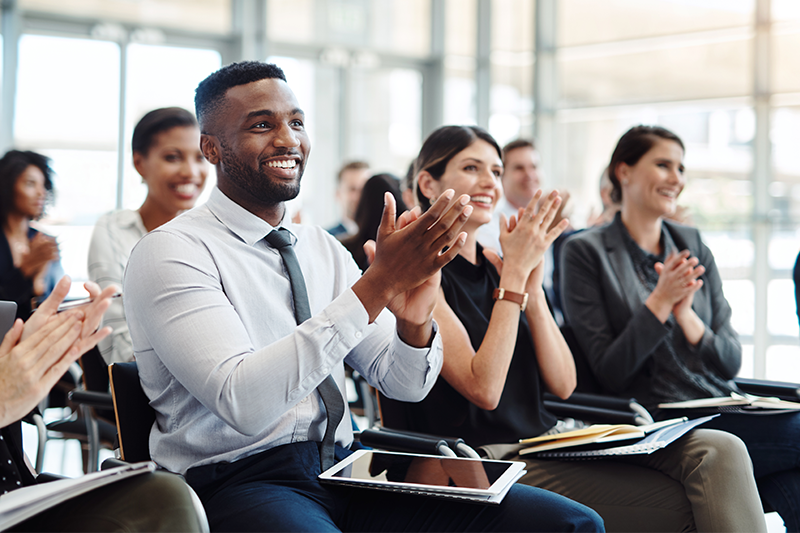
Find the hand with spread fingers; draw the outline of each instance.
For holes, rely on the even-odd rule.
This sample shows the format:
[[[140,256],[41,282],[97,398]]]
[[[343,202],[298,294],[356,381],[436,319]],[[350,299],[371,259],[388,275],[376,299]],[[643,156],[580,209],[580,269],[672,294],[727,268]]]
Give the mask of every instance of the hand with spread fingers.
[[[0,344],[0,428],[20,419],[38,404],[67,370],[68,366],[110,333],[110,328],[97,329],[103,313],[110,304],[110,296],[117,290],[114,286],[102,291],[96,284],[89,283],[85,285],[93,301],[85,306],[58,314],[57,309],[69,291],[71,281],[66,276],[61,279],[52,293],[41,305],[25,324],[19,318]]]
[[[533,292],[541,289],[544,268],[541,268],[545,251],[549,248],[558,236],[569,226],[568,219],[561,219],[557,224],[553,223],[562,203],[558,191],[553,191],[542,199],[544,195],[542,191],[538,190],[527,206],[509,220],[501,214],[500,229],[500,241],[503,252],[502,260],[493,250],[485,250],[484,254],[492,263],[501,275],[516,287],[518,291]]]
[[[450,190],[444,192],[428,211],[422,214],[416,209],[406,212],[396,220],[394,198],[386,194],[384,213],[378,232],[376,244],[368,246],[366,250],[372,261],[370,267],[352,289],[362,302],[373,320],[385,306],[397,317],[398,331],[405,342],[415,346],[425,346],[431,338],[431,319],[439,284],[439,270],[457,255],[465,241],[466,235],[460,231],[472,211],[468,196],[462,195],[453,202],[454,191]]]

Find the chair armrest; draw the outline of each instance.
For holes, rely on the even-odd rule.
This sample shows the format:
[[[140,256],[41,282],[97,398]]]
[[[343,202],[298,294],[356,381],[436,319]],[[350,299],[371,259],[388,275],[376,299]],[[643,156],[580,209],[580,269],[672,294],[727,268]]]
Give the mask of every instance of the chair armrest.
[[[573,418],[589,423],[618,424],[642,425],[648,423],[641,415],[632,411],[621,411],[561,402],[553,402],[545,400],[543,403],[547,410],[560,418]]]
[[[732,381],[744,392],[756,395],[775,397],[790,401],[800,401],[800,384],[785,382],[742,378],[736,378]]]
[[[87,391],[80,389],[74,389],[68,393],[69,399],[79,404],[86,405],[95,408],[113,410],[113,401],[110,393]]]
[[[386,450],[403,452],[450,456],[453,457],[458,456],[478,458],[478,454],[461,439],[446,438],[430,435],[384,428],[362,430],[358,435],[359,440],[362,445]]]

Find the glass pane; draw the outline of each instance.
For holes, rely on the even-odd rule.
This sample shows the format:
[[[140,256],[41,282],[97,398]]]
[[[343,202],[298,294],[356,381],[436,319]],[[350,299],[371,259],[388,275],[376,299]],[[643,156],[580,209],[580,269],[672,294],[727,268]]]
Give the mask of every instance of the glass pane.
[[[350,141],[348,159],[367,159],[372,165],[377,165],[400,176],[404,174],[410,160],[416,156],[421,144],[421,121],[422,77],[418,71],[403,69],[381,70],[352,70],[352,77],[349,108],[353,111],[350,120]]]
[[[754,346],[751,344],[742,344],[742,363],[739,372],[737,376],[745,378],[754,378]]]
[[[766,355],[766,379],[796,383],[800,382],[800,347],[792,345],[774,345],[767,348]]]
[[[773,212],[771,214],[773,220],[780,221],[784,227],[793,231],[800,221],[800,160],[797,156],[798,136],[800,125],[800,106],[776,108],[773,112],[771,120],[771,128],[773,175],[773,181],[770,185],[769,192],[771,196]]]
[[[788,21],[788,22],[800,20],[800,4],[795,0],[771,0],[771,13],[773,21],[778,22]]]
[[[746,335],[752,335],[754,331],[754,325],[755,317],[754,313],[755,299],[754,286],[751,280],[725,280],[723,283],[723,291],[732,311],[731,325],[739,334]]]
[[[314,29],[317,18],[315,8],[316,0],[292,0],[291,2],[267,0],[266,24],[268,39],[280,42],[309,43],[314,42],[315,33]],[[287,24],[286,20],[291,20],[292,24]]]
[[[768,287],[768,313],[767,317],[769,333],[776,335],[785,335],[797,338],[800,336],[800,330],[795,299],[795,291],[793,279],[774,279],[769,282]]]
[[[800,47],[800,32],[795,27],[794,31],[787,33],[773,33],[772,38],[772,51],[773,55],[771,72],[773,85],[772,90],[775,92],[783,92],[800,91],[800,57],[798,57],[797,51]]]
[[[325,46],[341,46],[351,48],[368,48],[400,55],[419,57],[427,56],[430,52],[430,0],[294,0],[290,2],[273,0],[267,3],[266,24],[269,39],[278,42],[309,44],[321,44]]]
[[[560,46],[570,46],[694,32],[752,25],[755,0],[731,0],[709,1],[685,0],[605,0],[601,2],[594,0],[558,0],[558,40]]]
[[[371,25],[370,29],[371,45],[377,49],[386,51],[401,55],[409,55],[419,57],[430,55],[430,46],[431,30],[430,21],[431,9],[430,0],[370,0],[369,4],[371,8]]]
[[[112,42],[31,35],[23,35],[20,40],[15,128],[15,141],[18,146],[35,146],[42,147],[59,146],[82,147],[92,149],[116,150],[117,145],[119,112],[119,46]]]
[[[477,0],[445,0],[446,15],[445,20],[445,55],[474,56],[476,52],[477,28]]]
[[[752,40],[746,32],[740,36],[718,42],[703,42],[679,40],[666,40],[648,49],[631,45],[600,49],[564,50],[559,55],[560,81],[562,105],[569,107],[592,106],[670,100],[679,100],[747,95],[752,92]]]
[[[131,44],[128,48],[125,138],[123,144],[126,161],[124,175],[123,207],[131,209],[139,208],[145,197],[147,188],[141,183],[141,178],[133,167],[130,149],[130,141],[134,127],[140,118],[147,112],[160,107],[179,106],[194,112],[194,90],[202,80],[221,66],[221,58],[219,52],[212,50],[136,44]],[[200,204],[205,200],[216,182],[213,167],[206,182],[205,191],[199,200]]]
[[[20,9],[63,14],[75,17],[87,17],[93,20],[108,20],[170,28],[178,28],[195,32],[211,32],[224,35],[231,31],[231,0],[144,0],[111,2],[107,0],[19,0]]]
[[[534,30],[534,4],[532,0],[492,0],[492,10],[491,80],[489,131],[501,145],[520,136],[527,136],[532,129],[533,122]]]

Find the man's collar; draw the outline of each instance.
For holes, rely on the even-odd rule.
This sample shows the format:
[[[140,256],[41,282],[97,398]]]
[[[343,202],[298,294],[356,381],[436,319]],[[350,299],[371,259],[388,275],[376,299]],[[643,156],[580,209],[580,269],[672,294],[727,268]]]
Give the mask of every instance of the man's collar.
[[[261,218],[255,215],[225,195],[216,185],[212,190],[206,205],[213,215],[244,242],[251,246],[261,240],[275,228]],[[297,238],[292,231],[287,228],[292,236],[293,244]],[[283,222],[277,227],[284,226]]]

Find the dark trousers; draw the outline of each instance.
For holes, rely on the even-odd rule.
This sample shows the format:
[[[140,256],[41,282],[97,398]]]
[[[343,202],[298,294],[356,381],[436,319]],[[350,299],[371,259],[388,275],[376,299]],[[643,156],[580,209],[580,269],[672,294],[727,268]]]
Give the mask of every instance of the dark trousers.
[[[513,487],[499,506],[468,503],[368,489],[322,485],[317,480],[320,471],[318,446],[314,441],[280,446],[233,463],[221,463],[193,468],[187,472],[186,479],[199,495],[205,507],[212,531],[527,531],[603,531],[602,519],[591,509],[551,492],[518,484]],[[340,448],[336,454],[341,457],[348,453]]]

